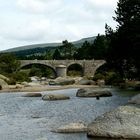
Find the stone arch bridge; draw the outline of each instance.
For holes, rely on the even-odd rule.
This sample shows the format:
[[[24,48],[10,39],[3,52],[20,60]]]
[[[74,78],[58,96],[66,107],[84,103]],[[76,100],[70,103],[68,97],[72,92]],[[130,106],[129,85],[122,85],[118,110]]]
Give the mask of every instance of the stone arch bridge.
[[[81,66],[81,70],[83,73],[83,75],[81,76],[93,77],[97,69],[101,66],[107,62],[104,60],[96,60],[92,59],[94,60],[20,60],[21,64],[21,68],[28,65],[35,64],[39,64],[44,65],[51,68],[52,69],[53,69],[57,76],[58,77],[66,77],[67,75],[67,71],[68,67],[74,64],[77,64]]]

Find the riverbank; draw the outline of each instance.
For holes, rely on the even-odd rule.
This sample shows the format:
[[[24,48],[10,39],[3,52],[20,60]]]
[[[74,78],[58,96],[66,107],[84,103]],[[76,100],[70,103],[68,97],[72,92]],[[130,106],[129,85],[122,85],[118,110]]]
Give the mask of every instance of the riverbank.
[[[42,85],[37,85],[39,86],[32,86],[26,87],[22,86],[24,87],[19,87],[13,86],[13,89],[12,87],[8,88],[7,88],[0,90],[0,93],[9,92],[40,92],[45,91],[60,90],[65,89],[80,88],[97,88],[100,86],[94,85],[71,85],[57,86]]]

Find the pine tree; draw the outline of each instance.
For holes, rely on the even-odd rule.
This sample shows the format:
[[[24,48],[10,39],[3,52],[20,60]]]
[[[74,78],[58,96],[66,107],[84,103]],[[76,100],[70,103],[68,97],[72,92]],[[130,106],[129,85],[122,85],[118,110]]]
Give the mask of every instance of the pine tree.
[[[117,3],[117,8],[115,12],[116,13],[116,17],[114,17],[114,19],[118,24],[116,31],[106,35],[109,37],[110,43],[110,53],[108,56],[108,61],[120,72],[122,76],[129,77],[130,73],[134,70],[135,67],[139,72],[140,68],[140,64],[139,59],[140,61],[140,54],[139,56],[140,50],[140,0],[119,0],[118,5]],[[106,31],[107,34],[110,31]]]
[[[58,60],[62,59],[61,58],[61,57],[60,53],[58,49],[57,48],[53,54],[53,59]]]

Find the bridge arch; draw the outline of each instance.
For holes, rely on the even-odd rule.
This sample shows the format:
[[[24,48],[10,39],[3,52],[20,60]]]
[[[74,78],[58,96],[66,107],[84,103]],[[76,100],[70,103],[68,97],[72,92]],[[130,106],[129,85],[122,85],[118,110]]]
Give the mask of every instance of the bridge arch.
[[[47,66],[53,69],[54,70],[55,70],[55,66],[48,63],[42,62],[38,61],[40,62],[34,62],[34,60],[30,62],[30,61],[27,60],[26,62],[26,59],[24,63],[24,60],[21,64],[20,68],[24,67],[28,65],[32,65],[35,64]]]
[[[39,66],[41,68],[42,67],[47,68],[51,70],[53,74],[53,77],[56,78],[57,76],[57,74],[55,68],[53,66],[40,63],[28,63],[30,64],[25,64],[20,66],[19,70],[26,68],[28,68],[29,66],[29,68],[33,66]]]
[[[83,63],[78,61],[71,61],[73,62],[69,62],[67,65],[67,67],[68,67],[74,64],[79,65],[82,67],[83,67]]]
[[[100,61],[100,63],[97,63],[94,71],[94,76],[96,72],[96,71],[106,64],[106,61]]]
[[[70,63],[67,67],[67,75],[69,76],[73,75],[74,76],[83,76],[84,72],[84,69],[82,64],[81,63],[77,63],[73,62],[75,63]]]

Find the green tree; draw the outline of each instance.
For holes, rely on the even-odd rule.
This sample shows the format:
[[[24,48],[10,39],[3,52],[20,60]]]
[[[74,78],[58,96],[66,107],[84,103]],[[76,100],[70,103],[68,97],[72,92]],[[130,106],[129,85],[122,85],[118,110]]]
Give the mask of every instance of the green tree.
[[[96,59],[105,59],[107,53],[108,47],[108,39],[107,41],[106,36],[98,34],[98,35],[94,41],[94,42],[91,46],[89,52],[90,58],[93,59],[93,58]]]
[[[87,41],[84,42],[81,48],[78,48],[77,51],[74,56],[75,59],[105,59],[107,53],[108,47],[108,39],[107,41],[106,36],[102,35],[99,35],[98,33],[98,35],[94,41],[94,43],[92,44]]]
[[[1,54],[0,57],[0,72],[2,73],[6,73],[7,74],[15,72],[20,66],[20,62],[17,60],[15,56],[9,53],[4,53],[6,54]]]
[[[44,57],[44,60],[52,60],[53,56],[53,53],[51,51],[47,51]]]
[[[52,57],[54,58],[52,59],[59,60],[61,59],[61,55],[58,49],[56,49],[55,52],[54,52]]]
[[[72,59],[73,57],[73,56],[75,49],[74,45],[66,40],[65,40],[63,41],[62,42],[62,46],[59,47],[59,49],[63,57],[63,59]]]
[[[91,46],[91,44],[87,41],[85,41],[81,47],[77,49],[77,50],[74,55],[75,60],[76,59],[80,59],[78,60],[83,59],[90,59],[91,58],[89,54]]]
[[[35,65],[32,65],[31,69],[30,67],[29,77],[33,76],[44,77],[52,77],[50,76],[54,77],[55,76],[54,72],[51,68],[41,65],[33,64]]]
[[[135,69],[137,69],[137,71],[140,71],[140,61],[139,63],[140,57],[139,53],[140,51],[140,6],[140,1],[138,0],[119,0],[118,5],[117,3],[117,8],[115,12],[116,13],[116,17],[114,17],[115,20],[118,24],[116,31],[113,32],[112,33],[110,28],[106,26],[107,28],[106,33],[108,38],[110,42],[110,47],[108,56],[107,61],[114,66],[114,67],[121,75],[122,76],[126,78],[130,77],[131,73],[134,72]]]

